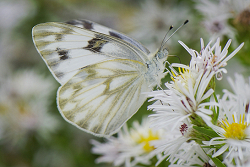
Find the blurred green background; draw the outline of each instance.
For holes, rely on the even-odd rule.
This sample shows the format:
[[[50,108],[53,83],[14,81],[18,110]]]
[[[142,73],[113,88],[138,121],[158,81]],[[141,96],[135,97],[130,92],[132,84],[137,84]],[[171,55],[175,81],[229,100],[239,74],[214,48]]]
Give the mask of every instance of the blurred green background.
[[[110,166],[107,164],[95,164],[95,159],[99,156],[91,154],[91,146],[89,142],[90,139],[103,140],[78,129],[64,121],[57,109],[56,102],[56,91],[59,86],[49,71],[33,45],[31,33],[32,27],[39,23],[50,22],[63,22],[74,19],[87,19],[98,23],[122,32],[144,44],[151,51],[155,51],[160,45],[162,40],[170,25],[174,25],[174,29],[181,25],[187,18],[190,22],[186,25],[171,38],[166,45],[170,54],[179,57],[168,57],[170,62],[189,64],[190,56],[178,42],[179,39],[184,42],[189,47],[199,51],[200,49],[200,38],[204,39],[206,45],[210,39],[222,38],[221,42],[223,46],[230,37],[227,33],[221,33],[220,29],[211,33],[204,22],[207,18],[206,14],[197,9],[197,1],[174,0],[82,0],[0,0],[0,119],[0,167],[29,167],[33,166],[38,167],[58,166],[62,167],[95,166]],[[236,72],[241,73],[248,78],[249,72],[250,57],[249,50],[249,25],[242,25],[242,22],[237,22],[236,16],[226,20],[229,27],[233,29],[233,39],[230,51],[236,48],[241,42],[245,42],[245,46],[228,64],[228,74],[224,74],[224,78],[217,86],[218,93],[221,93],[222,88],[228,88],[226,77],[231,76]],[[129,126],[133,120],[140,120],[142,116],[150,113],[147,109],[148,102],[145,102],[141,109],[128,121]],[[212,24],[218,27],[217,22]],[[163,83],[167,81],[167,76]]]

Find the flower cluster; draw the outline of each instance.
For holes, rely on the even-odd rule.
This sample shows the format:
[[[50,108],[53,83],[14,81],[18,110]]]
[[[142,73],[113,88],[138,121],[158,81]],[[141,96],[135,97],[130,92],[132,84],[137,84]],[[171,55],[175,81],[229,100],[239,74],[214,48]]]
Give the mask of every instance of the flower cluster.
[[[98,163],[105,162],[113,163],[114,166],[120,166],[124,164],[126,167],[132,166],[136,166],[137,164],[141,164],[148,165],[152,163],[151,160],[154,157],[160,157],[161,153],[158,154],[152,151],[154,150],[154,146],[150,143],[163,137],[163,130],[154,131],[149,128],[150,122],[148,118],[144,118],[141,124],[138,122],[133,122],[133,127],[128,130],[127,125],[123,126],[122,130],[118,133],[118,137],[113,137],[107,138],[106,143],[101,143],[95,140],[90,141],[94,146],[92,150],[93,153],[103,155],[95,161]]]
[[[242,31],[237,27],[248,27],[250,24],[249,13],[250,15],[250,1],[248,0],[240,0],[236,1],[232,0],[219,0],[211,1],[207,0],[203,0],[201,1],[197,1],[196,5],[196,9],[204,16],[203,21],[202,23],[211,36],[211,38],[221,37],[222,39],[225,35],[226,36],[230,38],[234,38],[237,33],[236,28],[240,31]]]
[[[54,83],[51,79],[42,77],[34,72],[30,71],[24,71],[18,73],[14,76],[1,81],[0,95],[1,93],[0,102],[0,139],[4,140],[7,144],[5,145],[16,146],[20,146],[24,145],[27,141],[30,135],[36,133],[40,138],[47,139],[50,137],[50,133],[55,131],[59,127],[59,123],[57,119],[52,115],[47,112],[50,103],[48,98],[51,92],[54,88]]]
[[[248,166],[250,162],[249,160],[250,152],[250,118],[249,109],[250,99],[249,95],[250,91],[250,83],[245,83],[243,76],[239,75],[240,74],[235,74],[235,83],[230,77],[228,80],[234,92],[234,93],[229,92],[228,90],[224,90],[224,94],[222,98],[219,102],[220,113],[217,124],[210,124],[210,126],[219,136],[214,138],[209,141],[204,141],[203,143],[208,146],[216,146],[214,147],[220,146],[218,150],[214,153],[212,157],[217,157],[223,154],[224,156],[224,163],[228,166]]]
[[[170,65],[172,82],[166,83],[167,90],[155,91],[149,94],[152,100],[160,101],[148,107],[156,113],[149,116],[153,118],[152,127],[163,129],[171,125],[173,132],[179,131],[179,136],[170,140],[166,140],[162,142],[155,143],[156,150],[164,153],[166,157],[173,166],[194,166],[198,164],[202,165],[219,166],[223,165],[232,166],[246,166],[250,155],[249,124],[249,85],[244,83],[244,79],[236,74],[237,82],[234,83],[231,78],[229,80],[234,91],[234,94],[224,89],[224,96],[220,99],[215,93],[215,80],[222,80],[222,74],[227,72],[225,68],[227,61],[231,58],[242,48],[243,44],[236,48],[232,53],[228,55],[228,50],[231,40],[228,41],[224,49],[221,49],[219,38],[212,47],[210,42],[206,47],[201,39],[201,51],[198,52],[189,48],[182,42],[180,43],[189,53],[192,57],[189,66],[181,64],[174,64]],[[173,67],[179,67],[178,71]],[[189,146],[193,149],[188,150]],[[241,91],[242,95],[239,94]]]
[[[154,164],[152,160],[155,156],[157,161],[156,165],[160,165],[167,160],[171,167],[190,166],[246,166],[250,163],[248,159],[250,155],[250,117],[249,110],[250,99],[249,95],[250,91],[250,83],[245,83],[244,78],[236,73],[236,81],[230,78],[228,80],[234,92],[223,90],[224,94],[221,98],[215,94],[215,86],[216,80],[221,80],[223,73],[228,72],[225,68],[229,60],[243,47],[243,43],[236,48],[232,53],[228,54],[228,49],[231,43],[230,39],[222,50],[219,38],[215,43],[209,42],[205,47],[203,39],[201,39],[201,51],[197,51],[190,48],[180,41],[179,42],[187,51],[192,56],[188,66],[180,63],[174,63],[170,65],[168,70],[171,75],[171,81],[164,84],[168,89],[154,91],[149,93],[150,100],[155,102],[147,108],[155,112],[149,116],[151,124],[145,123],[143,121],[142,125],[135,124],[131,131],[126,127],[119,133],[117,138],[113,137],[109,138],[106,143],[100,143],[96,141],[91,141],[94,144],[93,153],[102,155],[96,162],[112,162],[116,166],[123,164],[126,166],[135,166],[138,164],[150,165]]]
[[[179,3],[178,7],[172,8],[171,5],[164,4],[160,4],[156,1],[146,0],[144,1],[146,2],[141,4],[141,10],[138,11],[130,22],[134,23],[134,29],[130,34],[131,36],[140,41],[150,50],[155,50],[153,49],[158,48],[161,43],[162,39],[162,35],[165,34],[167,29],[169,29],[170,25],[174,23],[177,25],[181,25],[184,21],[183,15],[184,16],[189,16],[188,19],[192,19],[193,17],[192,12],[187,8],[186,8],[185,4]],[[190,33],[180,32],[171,38],[173,39],[173,40],[168,41],[168,46],[174,48],[178,47],[180,45],[176,45],[171,41],[177,41],[181,36],[183,39],[184,35],[186,39],[188,39],[192,40],[193,35],[192,30],[189,29],[192,27],[186,27]],[[156,33],[151,33],[153,32],[158,32]]]

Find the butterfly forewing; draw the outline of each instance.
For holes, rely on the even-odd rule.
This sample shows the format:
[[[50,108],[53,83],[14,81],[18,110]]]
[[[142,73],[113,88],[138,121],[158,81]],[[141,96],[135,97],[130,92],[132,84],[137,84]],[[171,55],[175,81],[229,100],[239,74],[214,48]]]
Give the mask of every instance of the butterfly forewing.
[[[146,54],[148,54],[150,53],[147,48],[146,48],[141,44],[137,41],[127,36],[126,35],[112,29],[99,24],[93,22],[88,20],[80,19],[82,20],[72,20],[65,23],[69,24],[82,28],[97,32],[118,38],[131,44],[136,47],[142,51]]]
[[[52,73],[59,83],[64,84],[85,66],[108,60],[120,58],[136,60],[142,62],[146,62],[148,59],[144,52],[127,42],[114,37],[92,31],[81,28],[71,25],[63,23],[56,23],[53,22],[49,23],[45,23],[37,25],[33,29],[33,40],[38,51],[41,55],[44,60]]]
[[[145,84],[145,80],[143,75],[147,70],[144,64],[138,61],[126,59],[115,59],[106,61],[85,67],[80,71],[58,90],[58,106],[62,115],[72,124],[85,131],[101,136],[107,136],[114,133],[138,110],[147,97],[142,92],[149,91],[149,87]]]

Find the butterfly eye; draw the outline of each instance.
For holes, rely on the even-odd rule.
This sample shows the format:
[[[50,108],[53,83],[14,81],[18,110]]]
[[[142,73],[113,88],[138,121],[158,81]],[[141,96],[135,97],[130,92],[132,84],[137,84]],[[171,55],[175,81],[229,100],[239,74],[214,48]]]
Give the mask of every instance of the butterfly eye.
[[[160,58],[159,56],[160,60],[161,58],[165,58],[169,53],[167,49],[168,48],[165,48],[162,50],[163,54],[162,53],[163,57]]]
[[[168,54],[168,52],[167,48],[165,48],[160,51],[158,51],[157,55],[156,53],[157,57],[157,58],[162,59],[162,58],[166,58]]]

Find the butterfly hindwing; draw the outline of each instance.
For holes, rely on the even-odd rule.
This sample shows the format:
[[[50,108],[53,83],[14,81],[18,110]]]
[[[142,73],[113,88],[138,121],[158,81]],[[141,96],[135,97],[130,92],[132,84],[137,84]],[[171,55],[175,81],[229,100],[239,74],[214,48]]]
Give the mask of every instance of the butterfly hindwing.
[[[40,24],[34,27],[32,31],[33,35],[33,40],[38,51],[49,68],[52,73],[59,83],[64,84],[85,66],[108,60],[120,58],[134,60],[142,62],[146,62],[148,58],[144,52],[140,49],[130,43],[108,35],[96,32],[65,23],[59,23],[52,22]]]
[[[79,72],[66,83],[59,88],[57,97],[58,107],[61,113],[66,120],[81,129],[99,136],[108,136],[114,133],[137,111],[146,99],[146,95],[141,93],[149,90],[148,84],[145,84],[145,78],[143,75],[147,70],[144,64],[136,60],[122,59],[114,59],[88,66],[79,71]]]

